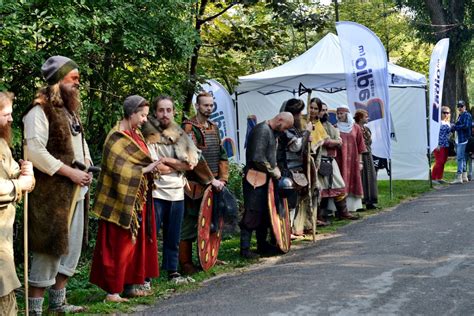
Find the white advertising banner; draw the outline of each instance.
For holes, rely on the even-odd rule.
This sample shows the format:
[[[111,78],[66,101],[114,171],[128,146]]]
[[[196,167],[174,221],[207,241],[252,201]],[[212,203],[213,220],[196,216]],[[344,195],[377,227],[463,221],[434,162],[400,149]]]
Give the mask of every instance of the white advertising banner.
[[[238,160],[237,143],[236,115],[233,100],[225,88],[218,82],[210,78],[206,83],[201,85],[201,91],[205,91],[211,94],[214,99],[214,108],[210,118],[219,128],[220,135],[223,145],[226,150],[228,157]],[[194,95],[194,103],[196,97]]]
[[[386,52],[379,38],[369,29],[364,26],[354,22],[343,21],[336,23],[336,27],[339,39],[344,62],[344,69],[346,78],[347,100],[352,116],[357,109],[365,109],[369,114],[369,122],[367,125],[370,129],[372,133],[372,145],[371,147],[373,155],[383,158],[391,159],[391,142],[390,138],[391,132],[391,123],[389,102],[387,60]]]
[[[429,112],[429,125],[430,129],[429,134],[429,141],[430,153],[434,151],[438,145],[441,117],[442,96],[446,62],[449,48],[449,38],[445,38],[438,41],[433,50],[431,55],[429,71]]]

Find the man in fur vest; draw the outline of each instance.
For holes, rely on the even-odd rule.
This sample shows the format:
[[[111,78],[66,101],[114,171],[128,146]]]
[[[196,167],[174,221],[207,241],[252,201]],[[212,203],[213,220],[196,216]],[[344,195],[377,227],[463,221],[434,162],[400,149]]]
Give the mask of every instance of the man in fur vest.
[[[161,161],[158,167],[159,176],[155,177],[153,195],[157,233],[163,224],[163,250],[162,269],[167,271],[169,279],[176,283],[186,283],[191,280],[181,276],[178,272],[178,254],[182,221],[184,212],[184,189],[185,181],[184,172],[193,169],[198,162],[199,151],[188,136],[174,120],[175,108],[173,99],[168,96],[159,96],[153,101],[151,114],[142,129],[153,159]]]
[[[30,248],[33,254],[29,279],[30,286],[29,299],[30,314],[41,315],[45,289],[49,286],[49,310],[53,312],[81,312],[85,308],[66,304],[66,285],[69,277],[74,274],[80,256],[84,232],[87,228],[87,213],[85,209],[85,196],[92,179],[91,174],[74,167],[74,160],[88,167],[92,162],[79,117],[80,100],[79,83],[80,77],[77,64],[72,60],[63,56],[52,56],[40,67],[47,84],[38,91],[32,104],[27,110],[23,118],[24,128],[24,137],[27,143],[27,153],[34,166],[37,179],[36,189],[30,194],[29,229],[28,235]]]
[[[33,166],[30,161],[21,161],[21,168],[18,164],[12,157],[10,148],[11,144],[11,124],[13,121],[12,114],[13,94],[9,92],[0,92],[0,223],[2,223],[0,230],[0,269],[1,273],[0,284],[0,310],[2,315],[17,315],[18,312],[14,290],[20,286],[15,267],[13,244],[13,226],[15,218],[15,210],[16,204],[21,200],[23,191],[31,191],[34,186]]]
[[[214,109],[214,101],[213,96],[206,92],[202,92],[197,96],[196,103],[197,115],[183,122],[182,126],[185,132],[192,138],[198,149],[202,150],[202,156],[197,165],[192,172],[187,172],[187,177],[189,181],[190,189],[185,198],[185,212],[181,235],[181,240],[179,248],[179,260],[182,271],[186,274],[192,274],[197,271],[192,260],[192,243],[197,237],[197,225],[202,197],[191,193],[196,192],[204,192],[204,187],[210,184],[216,192],[222,191],[228,180],[229,174],[229,169],[227,153],[222,145],[218,127],[209,119]],[[201,186],[201,190],[196,188]]]

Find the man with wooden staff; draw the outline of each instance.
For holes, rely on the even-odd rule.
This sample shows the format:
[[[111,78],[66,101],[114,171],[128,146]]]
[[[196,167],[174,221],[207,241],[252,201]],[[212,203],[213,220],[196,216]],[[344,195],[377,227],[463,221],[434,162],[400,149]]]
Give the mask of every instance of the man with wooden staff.
[[[28,294],[29,312],[33,315],[41,315],[45,289],[49,287],[49,312],[81,312],[85,308],[66,304],[66,285],[69,277],[74,274],[80,255],[84,233],[87,229],[87,213],[85,205],[85,196],[92,179],[92,175],[73,166],[74,160],[88,167],[92,162],[79,117],[80,100],[79,85],[80,78],[77,64],[69,58],[62,56],[53,56],[46,60],[40,70],[48,84],[39,90],[32,104],[27,110],[23,119],[24,127],[24,137],[28,144],[26,151],[34,166],[37,180],[36,188],[29,197],[30,203],[28,227],[29,248],[33,253],[29,280],[30,290]],[[80,186],[79,194],[75,196],[77,186]]]
[[[302,127],[301,114],[305,105],[303,100],[293,98],[286,101],[281,111],[289,112],[293,115],[294,121],[294,126],[281,135],[278,147],[277,158],[278,166],[282,172],[282,176],[291,178],[294,182],[295,192],[292,196],[288,197],[288,201],[290,212],[290,218],[293,234],[299,236],[304,235],[304,220],[295,221],[296,215],[300,218],[311,217],[306,214],[297,214],[304,211],[310,214],[313,211],[308,208],[302,208],[302,202],[309,192],[309,185],[305,161],[307,158],[307,150],[311,132],[313,128],[312,122],[308,122]]]
[[[0,282],[0,311],[2,315],[17,315],[18,311],[14,289],[20,287],[20,282],[16,274],[14,258],[13,243],[13,225],[15,217],[15,210],[16,204],[21,200],[23,191],[30,192],[34,186],[33,165],[28,161],[20,161],[21,166],[14,160],[10,149],[11,143],[11,124],[13,120],[12,116],[13,94],[9,92],[0,92],[0,223],[2,223],[0,230],[0,269],[1,273]]]

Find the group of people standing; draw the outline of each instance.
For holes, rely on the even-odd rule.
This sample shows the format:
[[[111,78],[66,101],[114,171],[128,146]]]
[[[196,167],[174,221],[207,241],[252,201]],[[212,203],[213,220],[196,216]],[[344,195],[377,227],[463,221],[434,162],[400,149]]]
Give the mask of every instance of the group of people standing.
[[[444,167],[449,155],[450,141],[454,138],[457,167],[456,178],[450,184],[456,184],[465,183],[472,180],[472,155],[474,155],[474,141],[472,116],[468,111],[464,100],[457,101],[457,109],[459,113],[455,123],[451,123],[451,109],[447,106],[441,106],[441,117],[439,137],[437,146],[433,152],[435,162],[432,169],[431,176],[433,183],[438,184],[447,183],[443,179]]]
[[[202,207],[213,203],[209,191],[215,196],[225,192],[229,176],[229,163],[216,125],[209,120],[215,105],[213,96],[202,91],[196,98],[196,116],[185,120],[179,125],[175,122],[176,110],[173,98],[161,95],[150,103],[140,95],[130,95],[123,102],[123,117],[109,132],[105,141],[92,211],[99,223],[89,280],[107,292],[106,301],[123,302],[132,297],[151,295],[151,279],[159,276],[157,234],[162,229],[162,270],[166,271],[168,279],[176,283],[195,282],[189,275],[199,271],[200,265],[193,262],[193,245],[205,226],[207,238],[221,238],[222,221],[216,219],[221,213],[212,209],[213,219],[201,218]],[[13,316],[17,311],[14,289],[20,286],[15,270],[13,251],[13,226],[15,207],[25,192],[29,192],[28,238],[32,259],[28,280],[29,284],[28,302],[30,315],[41,315],[46,289],[50,312],[82,312],[85,307],[68,304],[66,300],[66,286],[69,278],[74,275],[80,256],[83,243],[87,243],[89,194],[94,168],[80,119],[79,66],[72,60],[63,56],[52,56],[40,68],[47,84],[38,91],[35,98],[23,115],[24,156],[30,161],[15,162],[10,151],[13,95],[7,92],[0,92],[0,217],[2,221],[0,252],[0,309]],[[310,102],[308,115],[303,117],[304,102],[298,99],[287,100],[274,118],[256,125],[248,137],[243,181],[244,211],[240,223],[241,237],[240,254],[247,259],[278,252],[275,233],[271,230],[269,207],[274,203],[282,219],[288,215],[293,235],[301,235],[314,229],[311,219],[316,215],[318,225],[328,225],[324,212],[332,200],[338,219],[358,219],[354,212],[363,208],[373,208],[377,202],[376,177],[370,152],[370,131],[365,125],[369,119],[367,111],[359,110],[355,113],[355,122],[347,106],[337,107],[338,123],[334,126],[329,122],[326,104],[314,97]],[[213,248],[206,258],[218,264],[218,249]],[[255,229],[257,240],[257,253],[251,251],[251,235]],[[202,239],[197,248],[203,250],[207,241]]]
[[[336,216],[340,219],[355,220],[359,218],[354,212],[377,207],[377,191],[376,174],[370,150],[371,140],[371,132],[365,125],[368,121],[368,111],[358,109],[355,114],[355,122],[347,106],[337,107],[337,124],[333,125],[329,120],[327,105],[317,98],[312,98],[305,118],[302,114],[305,104],[301,99],[290,99],[284,102],[279,113],[273,119],[257,124],[249,134],[246,151],[246,165],[244,169],[243,186],[245,212],[240,223],[241,233],[241,255],[248,258],[255,258],[259,255],[278,252],[275,246],[275,235],[279,232],[271,232],[268,240],[269,218],[272,195],[267,194],[270,182],[280,190],[274,194],[286,199],[287,210],[292,238],[311,232],[318,226],[330,225],[326,218],[330,201],[336,206]],[[256,230],[257,253],[250,251],[250,237],[253,230]],[[315,211],[317,219],[316,226],[311,222]]]
[[[179,126],[174,120],[176,111],[173,99],[168,96],[157,97],[151,104],[138,94],[127,97],[123,104],[123,117],[110,131],[106,137],[94,203],[91,212],[100,220],[89,280],[107,292],[105,301],[122,302],[131,297],[151,295],[151,279],[159,276],[157,237],[158,231],[163,228],[162,270],[166,270],[168,279],[176,283],[194,282],[192,278],[181,275],[178,271],[178,261],[186,273],[196,272],[200,268],[192,261],[192,244],[196,240],[199,208],[205,187],[210,185],[215,192],[226,190],[229,170],[227,156],[221,142],[217,126],[209,120],[214,104],[212,94],[200,93],[196,105],[197,115]],[[17,311],[14,289],[20,286],[15,269],[13,250],[13,225],[16,205],[24,192],[29,192],[28,238],[32,259],[28,280],[29,285],[28,302],[30,315],[42,315],[44,296],[48,289],[49,312],[71,313],[84,311],[84,307],[68,304],[66,300],[66,287],[68,280],[75,272],[80,256],[83,242],[87,243],[89,194],[94,168],[79,116],[80,101],[79,86],[80,81],[79,66],[72,60],[63,56],[52,56],[40,68],[47,84],[39,90],[31,105],[23,115],[24,154],[29,161],[14,162],[10,151],[13,96],[10,92],[0,92],[0,216],[2,220],[0,251],[0,309],[8,315],[15,315]],[[222,234],[218,226],[212,233]]]

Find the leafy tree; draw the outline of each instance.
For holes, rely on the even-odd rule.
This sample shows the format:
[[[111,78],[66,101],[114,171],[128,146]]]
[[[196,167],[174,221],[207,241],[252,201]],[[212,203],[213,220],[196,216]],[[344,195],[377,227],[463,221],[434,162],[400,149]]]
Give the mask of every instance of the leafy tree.
[[[388,59],[393,62],[401,66],[426,74],[428,74],[429,62],[432,45],[426,44],[420,39],[416,38],[416,30],[410,26],[410,16],[398,8],[395,1],[380,0],[368,1],[362,1],[350,0],[342,2],[339,6],[341,20],[355,21],[371,29],[380,39],[386,50]]]
[[[206,10],[207,14],[212,16],[222,12],[216,19],[202,26],[201,33],[200,57],[195,74],[196,81],[208,78],[216,78],[226,84],[228,90],[232,91],[237,82],[238,76],[266,69],[280,64],[303,52],[319,39],[329,20],[329,8],[314,4],[306,4],[300,2],[274,1],[272,2],[248,2],[233,6],[230,10],[223,12],[222,5],[208,4]]]
[[[413,15],[412,26],[418,30],[418,33],[421,38],[431,43],[435,43],[441,39],[448,37],[450,40],[450,45],[444,83],[443,103],[448,104],[454,107],[455,102],[460,99],[468,100],[467,85],[467,69],[474,56],[474,45],[473,41],[474,35],[474,1],[452,0],[448,1],[442,0],[397,0],[400,7],[408,8],[410,13]]]
[[[35,1],[9,1],[0,6],[0,16],[2,24],[0,31],[0,57],[2,61],[0,72],[0,87],[15,92],[22,107],[30,103],[36,90],[43,82],[40,78],[40,66],[47,57],[60,54],[73,58],[80,66],[84,90],[82,111],[88,138],[95,157],[100,157],[101,147],[107,132],[121,115],[121,104],[127,94],[138,93],[150,99],[158,93],[168,93],[181,98],[182,83],[186,78],[183,72],[183,62],[191,55],[194,44],[198,39],[188,20],[192,1],[167,0],[157,1],[92,0],[56,1],[33,0]]]

